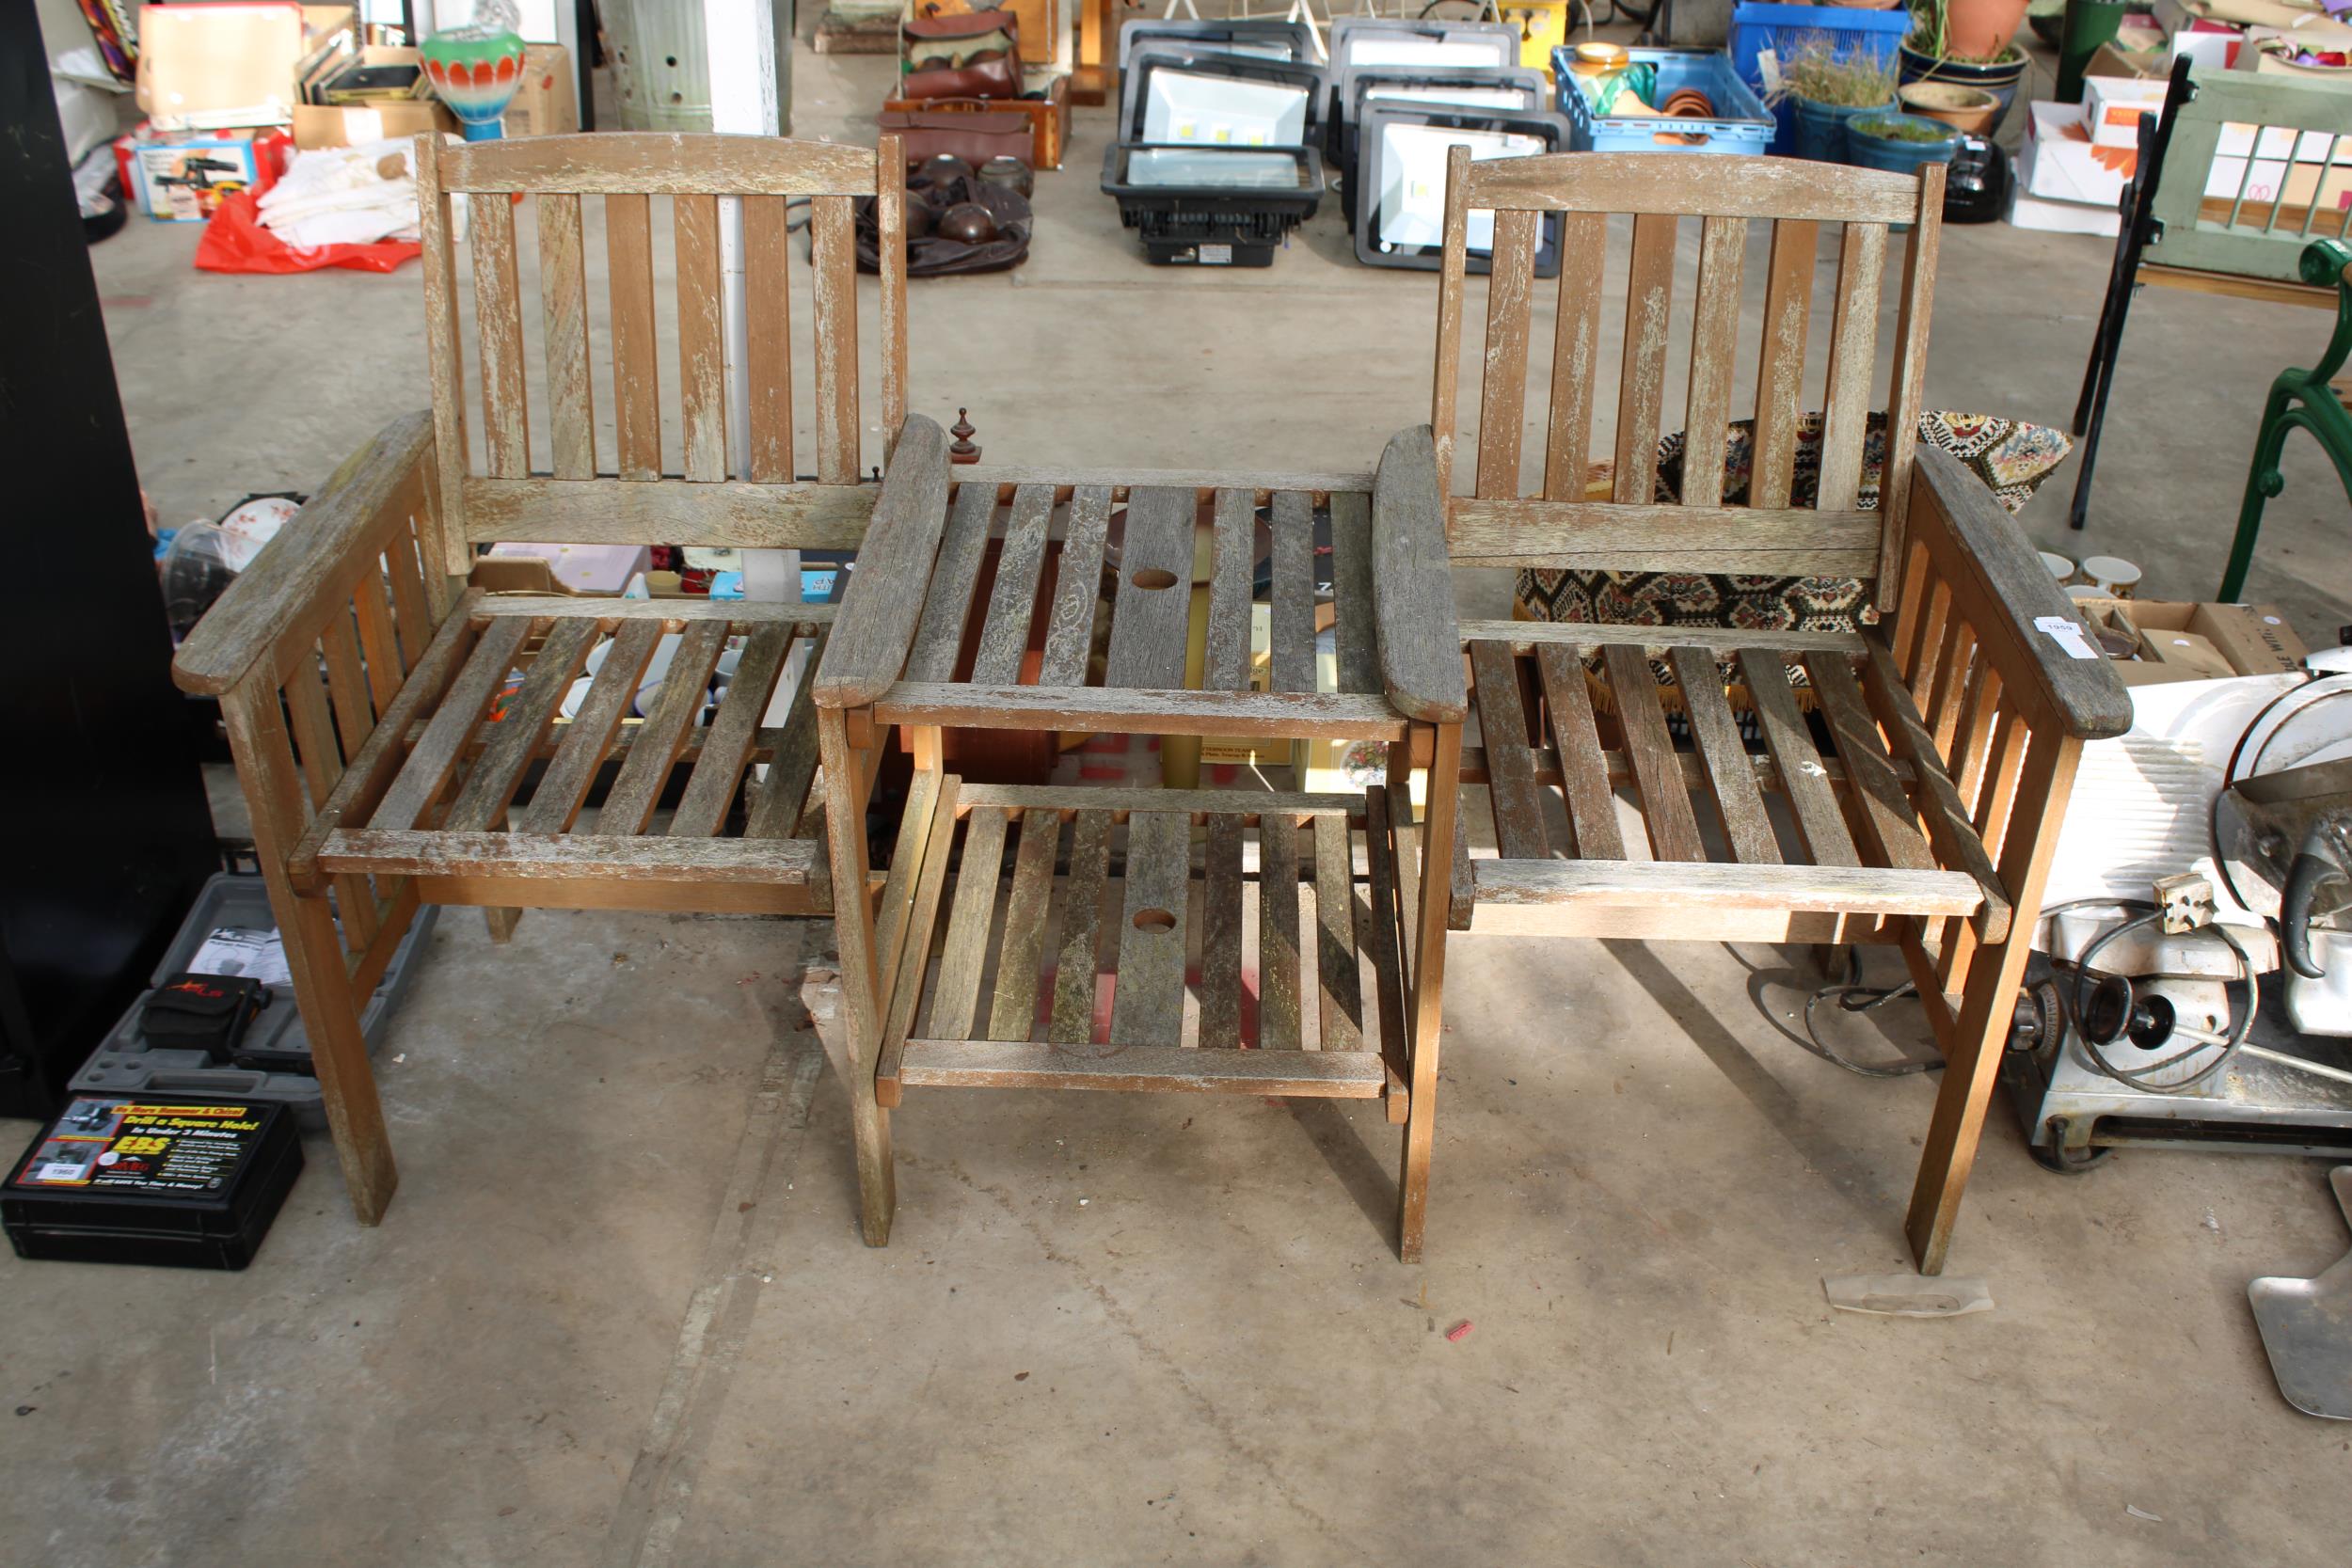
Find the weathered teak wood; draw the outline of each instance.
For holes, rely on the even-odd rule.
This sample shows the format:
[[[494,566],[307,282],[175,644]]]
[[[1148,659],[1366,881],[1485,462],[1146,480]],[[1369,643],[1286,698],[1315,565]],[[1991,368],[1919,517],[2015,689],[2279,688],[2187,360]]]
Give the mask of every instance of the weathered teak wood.
[[[1375,476],[957,470],[948,493],[924,499],[929,548],[905,593],[873,572],[891,547],[885,494],[813,688],[819,709],[867,759],[895,733],[909,736],[919,779],[941,777],[944,730],[977,729],[1390,742],[1402,766],[1456,769],[1468,698],[1457,653],[1430,432],[1401,436]],[[873,1016],[876,1105],[897,1107],[910,1085],[1219,1090],[1377,1098],[1407,1132],[1399,1250],[1415,1255],[1425,1196],[1440,962],[1432,948],[1418,996],[1404,979],[1406,887],[1432,889],[1438,911],[1410,916],[1419,942],[1441,942],[1450,878],[1413,867],[1361,797],[1231,790],[961,785],[964,851],[937,936],[917,921],[893,967],[882,943],[887,1002],[852,1011],[853,1050],[865,1060],[864,1016]],[[941,863],[933,857],[913,890],[919,905]],[[1268,639],[1252,658],[1255,617]]]
[[[1188,814],[1151,812],[1132,816],[1128,827],[1125,888],[1110,1039],[1145,1045],[1180,1045],[1183,1034],[1190,819]]]
[[[1359,886],[1353,864],[1390,863],[1391,847],[1375,843],[1361,797],[1293,797],[1254,817],[1216,808],[1255,800],[1226,792],[1078,789],[975,789],[948,924],[925,975],[902,968],[898,999],[929,993],[881,1069],[882,1104],[895,1105],[908,1085],[1200,1088],[1352,1097],[1391,1095],[1390,1062],[1406,1063],[1401,987],[1392,962],[1397,917],[1392,877]],[[1041,1024],[1035,1005],[1043,943],[1039,920],[1063,812],[1076,816],[1054,1007]],[[1244,935],[1242,860],[1253,831],[1265,903],[1254,952]],[[1130,808],[1114,888],[1105,877],[1114,800],[1159,796],[1173,809]],[[1025,895],[1018,863],[1010,899],[1002,897],[1001,853],[1007,834],[1018,834],[1036,891]],[[993,972],[999,1004],[984,1025],[975,1006],[982,975]],[[1223,847],[1196,868],[1191,850],[1196,827]],[[1262,990],[1252,1030],[1243,1002],[1253,973]],[[1097,973],[1112,971],[1110,1006],[1097,1008]],[[1311,928],[1317,958],[1310,969],[1299,961]],[[1107,937],[1099,928],[1105,908],[1118,911]],[[1312,923],[1303,916],[1305,888],[1313,889]],[[1197,972],[1186,961],[1196,944],[1204,955]],[[1196,882],[1202,923],[1194,942]]]
[[[1712,657],[1700,650],[1682,645],[1672,652],[1672,663],[1697,746],[1706,764],[1711,795],[1737,860],[1753,864],[1777,864],[1781,860],[1776,839]]]
[[[1564,789],[1578,858],[1588,860],[1623,860],[1625,849],[1608,772],[1602,765],[1596,723],[1583,670],[1565,646],[1547,643],[1535,650],[1553,741],[1564,770]]]
[[[612,133],[532,138],[532,145],[442,147],[437,135],[418,142],[439,486],[459,538],[690,543],[671,527],[684,512],[699,544],[790,548],[817,542],[787,536],[723,538],[729,517],[762,513],[760,491],[830,490],[854,498],[863,475],[861,431],[879,428],[888,456],[905,419],[904,253],[885,249],[880,295],[880,375],[862,385],[850,202],[874,198],[883,230],[902,231],[902,182],[874,174],[899,157],[895,136],[874,151],[826,143]],[[814,303],[805,337],[817,396],[800,414],[813,424],[814,486],[795,472],[792,325],[786,275],[794,262],[786,200],[810,197]],[[742,450],[730,451],[726,335],[720,273],[722,198],[742,201],[746,277]],[[470,475],[451,201],[469,199],[473,292],[483,400],[478,456],[485,472]],[[515,233],[518,219],[539,233],[545,390],[525,354]],[[614,443],[604,470],[596,445],[589,347],[599,305],[612,338]],[[674,246],[675,353],[665,365],[656,302],[656,202],[667,203]],[[602,302],[587,290],[581,253],[585,202],[602,206],[610,285]],[[731,487],[723,514],[664,493],[697,484]],[[529,451],[527,411],[534,396],[548,409],[551,451]],[[675,387],[678,442],[665,453],[660,418],[665,383]],[[591,534],[546,531],[558,508]],[[446,566],[465,570],[462,550]]]
[[[928,562],[946,492],[945,438],[933,424],[904,420],[904,294],[897,246],[882,277],[880,387],[861,389],[844,224],[852,198],[878,198],[885,239],[899,231],[898,152],[758,138],[607,135],[485,147],[417,146],[432,412],[399,419],[332,478],[195,629],[174,663],[183,688],[220,698],[355,1211],[373,1224],[390,1195],[393,1171],[357,1014],[424,902],[484,906],[501,935],[522,907],[807,914],[831,908],[833,855],[802,836],[825,741],[811,680],[800,680],[778,725],[765,721],[778,682],[797,657],[813,674],[830,638],[836,607],[486,597],[452,587],[481,542],[504,539],[856,548],[875,531],[896,559]],[[817,197],[833,277],[818,278],[819,483],[794,473],[785,198]],[[746,198],[752,442],[731,453],[719,255],[720,198]],[[886,1235],[890,1173],[868,1055],[850,1072],[868,1236]],[[863,826],[870,765],[834,768],[823,814],[846,863]],[[656,296],[655,198],[667,199],[675,245],[675,348],[665,347]],[[881,483],[859,483],[858,436],[878,406],[889,452],[910,430],[917,438]],[[599,330],[611,337],[614,442],[599,452],[592,346]],[[591,292],[583,251],[591,202],[602,206],[611,287]],[[471,292],[480,407],[469,409],[458,301]],[[684,441],[664,458],[660,396],[675,376]],[[678,645],[643,720],[637,698],[665,638]],[[517,230],[537,238],[537,305],[526,299]],[[666,784],[687,772],[664,833],[650,834]],[[459,258],[453,202],[469,201],[472,236]],[[732,642],[732,680],[712,706],[712,671]],[[866,641],[894,632],[884,606],[861,624]],[[597,667],[571,718],[560,710],[592,658]],[[871,888],[860,860],[848,886],[865,907]],[[533,451],[534,401],[548,439]]]
[[[991,1039],[1028,1039],[1036,1022],[1040,960],[1046,932],[1046,917],[1061,829],[1058,816],[1041,813],[1023,820],[1006,919],[1006,947],[1000,958],[988,1028]]]
[[[1468,623],[1458,628],[1486,743],[1459,770],[1489,798],[1497,852],[1464,860],[1470,930],[1520,934],[1893,943],[1903,951],[1948,1062],[1908,1228],[1922,1269],[1941,1268],[2033,923],[2054,829],[2082,741],[2126,728],[2129,704],[2103,662],[2071,660],[2040,622],[2073,619],[2013,524],[1952,458],[1915,447],[1942,199],[1941,171],[1915,179],[1780,161],[1706,156],[1573,154],[1475,164],[1457,149],[1450,164],[1433,415],[1439,483],[1415,507],[1440,520],[1456,564],[1865,578],[1887,621],[1857,631]],[[1529,323],[1517,280],[1539,214],[1584,224],[1588,255],[1564,260],[1543,497],[1522,495],[1512,461],[1523,421]],[[1449,494],[1466,290],[1459,256],[1470,210],[1493,209],[1498,246],[1485,332],[1474,494]],[[1608,214],[1632,216],[1611,499],[1585,494]],[[1723,472],[1748,229],[1772,226],[1748,495],[1726,505]],[[1679,498],[1659,500],[1655,480],[1680,218],[1700,218]],[[1835,300],[1827,325],[1821,471],[1816,505],[1789,504],[1822,226],[1837,235]],[[1864,451],[1879,366],[1889,358],[1887,439],[1877,509],[1861,508]],[[1636,807],[1652,856],[1628,859],[1617,814]],[[1890,285],[1898,299],[1893,341],[1883,356],[1878,325]],[[1574,855],[1562,860],[1543,826],[1565,815]],[[1775,828],[1764,790],[1782,792],[1794,832]],[[1524,703],[1534,691],[1544,705],[1532,745]],[[1888,254],[1893,229],[1908,225],[1899,268]]]
[[[1502,853],[1511,859],[1548,859],[1541,800],[1534,783],[1534,764],[1518,676],[1508,649],[1488,641],[1470,644],[1481,730],[1489,766],[1495,828]]]
[[[1271,1050],[1299,1050],[1302,1045],[1300,974],[1301,928],[1298,872],[1297,820],[1284,814],[1260,819],[1260,1046]]]

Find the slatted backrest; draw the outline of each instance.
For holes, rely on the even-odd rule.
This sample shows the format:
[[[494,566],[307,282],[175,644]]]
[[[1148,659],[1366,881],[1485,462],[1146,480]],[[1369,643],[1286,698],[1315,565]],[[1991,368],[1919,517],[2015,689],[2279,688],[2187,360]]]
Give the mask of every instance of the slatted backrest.
[[[873,491],[860,489],[862,428],[881,433],[871,461],[882,461],[904,417],[907,363],[902,180],[876,175],[903,166],[896,136],[876,149],[726,135],[598,134],[447,145],[421,136],[417,153],[438,479],[458,573],[467,545],[487,541],[609,542],[782,547],[851,547],[862,535]],[[880,387],[861,400],[854,198],[878,195]],[[723,280],[723,224],[740,222],[744,435],[730,443],[728,325]],[[794,401],[793,201],[809,198],[808,404]],[[675,287],[658,289],[656,233],[667,215]],[[461,297],[455,198],[464,195],[470,290]],[[606,289],[591,291],[592,216],[600,228]],[[525,304],[525,242],[535,251],[538,308]],[[474,328],[469,357],[461,327],[469,312]]]
[[[1919,408],[1943,193],[1940,165],[1913,177],[1793,160],[1673,152],[1573,153],[1476,163],[1461,146],[1450,157],[1433,411],[1441,493],[1452,497],[1470,214],[1494,212],[1493,249],[1469,496],[1449,499],[1448,542],[1454,563],[1876,578],[1882,606],[1891,609]],[[1829,327],[1819,508],[1790,507],[1816,272],[1824,224],[1838,225],[1835,304]],[[1735,394],[1750,225],[1771,225],[1763,318],[1754,376],[1754,467],[1746,505],[1722,504],[1726,423],[1749,410]],[[1679,505],[1654,503],[1675,323],[1677,249],[1684,218],[1698,218],[1695,297],[1688,314],[1687,442]],[[1540,492],[1525,497],[1520,482],[1535,312],[1535,254],[1545,214],[1561,214],[1561,271],[1547,389],[1537,391],[1545,438]],[[1899,270],[1880,513],[1858,510],[1892,225],[1912,224]],[[1595,437],[1604,356],[1604,282],[1613,214],[1631,217],[1613,440]],[[1614,458],[1608,499],[1586,499],[1587,464],[1600,455]]]
[[[2336,87],[2306,85],[2275,75],[2196,69],[2185,60],[2175,66],[2188,77],[2185,94],[2176,87],[2169,142],[2164,149],[2152,210],[2159,227],[2145,257],[2165,265],[2288,282],[2300,281],[2299,260],[2312,238],[2352,240],[2352,208],[2342,193],[2352,178],[2352,96]]]

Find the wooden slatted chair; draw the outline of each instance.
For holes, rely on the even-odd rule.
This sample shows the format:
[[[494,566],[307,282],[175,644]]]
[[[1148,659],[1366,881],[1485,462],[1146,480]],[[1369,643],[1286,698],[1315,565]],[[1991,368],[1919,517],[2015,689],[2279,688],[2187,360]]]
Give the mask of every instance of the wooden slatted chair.
[[[484,906],[501,939],[522,907],[825,914],[832,905],[808,679],[771,725],[771,698],[795,654],[813,666],[834,615],[831,605],[487,595],[463,584],[478,545],[501,541],[922,550],[936,540],[946,492],[946,437],[935,422],[904,414],[905,317],[898,150],[719,135],[600,135],[448,146],[421,137],[417,150],[433,410],[398,419],[339,472],[226,593],[180,649],[174,673],[184,689],[218,696],[347,1186],[362,1223],[380,1218],[397,1180],[357,1013],[421,902]],[[786,201],[812,197],[815,482],[797,479]],[[748,448],[730,475],[720,242],[721,198],[739,198],[748,282]],[[877,194],[880,168],[882,385],[860,399],[852,199]],[[583,199],[599,198],[609,288],[612,445],[597,440]],[[548,449],[532,449],[516,214],[536,224]],[[472,294],[483,418],[471,420],[463,371],[453,201],[469,198]],[[675,252],[676,359],[666,362],[657,325],[653,197],[666,197]],[[884,481],[860,483],[861,408],[895,436]],[[737,636],[740,657],[707,723],[697,723],[715,667]],[[658,697],[637,692],[667,633],[677,637]],[[674,374],[681,446],[664,444],[662,388]],[[568,719],[562,701],[607,636],[593,681]]]
[[[1472,859],[1458,846],[1453,883],[1457,926],[1470,930],[1629,938],[1896,944],[1906,958],[1947,1062],[1906,1228],[1922,1271],[1941,1270],[2032,935],[2056,832],[2084,739],[2121,734],[2131,709],[2113,672],[2065,648],[2075,618],[2022,534],[1979,482],[1944,452],[1915,450],[1942,200],[1940,167],[1915,178],[1794,161],[1684,154],[1571,154],[1475,164],[1458,148],[1451,158],[1433,417],[1447,539],[1454,565],[1872,578],[1879,623],[1847,629],[1705,629],[1516,621],[1462,623],[1482,744],[1464,750],[1463,777],[1492,816],[1498,853]],[[1771,224],[1750,505],[1721,504],[1750,224]],[[1788,504],[1816,264],[1824,225],[1839,225],[1818,507]],[[1496,211],[1470,495],[1452,498],[1469,212]],[[1630,245],[1610,500],[1582,499],[1602,357],[1603,273],[1613,214],[1629,214]],[[1538,222],[1558,213],[1563,254],[1539,496],[1521,492]],[[1654,501],[1680,226],[1698,219],[1680,504]],[[1899,292],[1879,509],[1858,509],[1883,284]],[[1663,712],[1650,654],[1662,655],[1677,681],[1692,747],[1679,748]],[[1750,693],[1763,752],[1746,746],[1726,698],[1728,664]],[[1823,725],[1809,724],[1788,675],[1801,665]],[[1899,266],[1889,266],[1890,228],[1912,225]]]
[[[1399,1251],[1419,1255],[1434,1122],[1445,912],[1444,876],[1424,876],[1424,844],[1448,845],[1465,699],[1437,509],[1434,451],[1425,427],[1392,440],[1376,473],[1277,475],[960,468],[937,556],[861,557],[816,685],[825,777],[862,780],[896,726],[911,740],[916,779],[877,907],[837,911],[847,1011],[861,1070],[851,1074],[866,1240],[882,1245],[891,1227],[890,1113],[910,1090],[961,1085],[1379,1099],[1403,1133]],[[976,785],[945,769],[945,728],[1364,740],[1388,744],[1391,777],[1431,769],[1429,821],[1416,824],[1406,789],[1331,795],[1197,789]],[[1317,524],[1327,527],[1338,690],[1316,689]],[[829,813],[836,886],[864,885],[868,874],[860,814],[838,793]],[[1210,562],[1203,649],[1195,673],[1186,656],[1197,546]],[[1270,618],[1271,690],[1250,689],[1252,599]],[[979,568],[994,536],[1002,542],[993,578]]]

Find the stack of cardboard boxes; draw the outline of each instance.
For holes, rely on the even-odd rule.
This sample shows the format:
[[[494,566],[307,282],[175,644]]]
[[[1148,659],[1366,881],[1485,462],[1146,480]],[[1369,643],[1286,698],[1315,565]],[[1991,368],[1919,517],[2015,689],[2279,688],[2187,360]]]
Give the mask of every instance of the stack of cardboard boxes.
[[[2010,222],[2022,228],[2116,236],[2121,227],[2121,198],[2137,166],[2137,129],[2142,117],[2160,114],[2167,85],[2163,77],[2093,76],[2086,76],[2081,104],[2031,102],[2027,132],[2018,156]],[[2343,211],[2352,200],[2352,139],[2331,157],[2330,135],[2264,127],[2258,147],[2253,125],[2225,124],[2205,176],[2205,197],[2230,200],[2243,189],[2249,201],[2266,204],[2280,197],[2294,208],[2318,202],[2323,211]]]
[[[274,135],[289,135],[297,150],[352,146],[429,131],[456,132],[456,119],[422,85],[416,50],[371,42],[352,6],[303,6],[280,0],[230,0],[204,5],[143,6],[136,100],[148,121],[117,144],[124,189],[151,217],[169,221],[208,222],[221,198],[260,180],[259,159]],[[505,135],[525,136],[574,131],[580,120],[569,54],[559,45],[533,45],[527,50],[528,77],[503,119]]]
[[[2121,198],[2137,166],[2137,131],[2141,117],[2159,114],[2174,59],[2187,56],[2201,72],[2233,71],[2352,90],[2352,66],[2302,65],[2280,50],[2352,55],[2352,21],[2275,0],[2153,0],[2150,14],[2127,19],[2112,43],[2102,46],[2091,58],[2081,104],[2031,102],[2026,136],[2017,159],[2010,221],[2019,227],[2114,236],[2121,230]],[[2255,126],[2226,126],[2206,178],[2206,197],[2232,199],[2244,182],[2248,200],[2265,205],[2282,194],[2287,204],[2341,211],[2352,201],[2352,145],[2331,161],[2328,136],[2308,133],[2297,146],[2290,132],[2270,128],[2255,146]]]

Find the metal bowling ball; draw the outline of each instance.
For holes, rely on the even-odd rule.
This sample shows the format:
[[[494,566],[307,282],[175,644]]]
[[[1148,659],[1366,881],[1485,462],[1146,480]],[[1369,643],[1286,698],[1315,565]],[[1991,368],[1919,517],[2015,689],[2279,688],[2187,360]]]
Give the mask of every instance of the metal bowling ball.
[[[917,197],[912,197],[903,203],[903,222],[905,237],[910,243],[927,238],[933,232],[937,215],[930,204]]]
[[[924,182],[943,187],[959,178],[971,178],[974,173],[973,166],[966,161],[950,153],[939,153],[924,161],[918,168],[916,178]]]
[[[1008,155],[999,155],[990,159],[978,171],[978,177],[983,183],[1009,188],[1026,199],[1034,193],[1034,174],[1028,164],[1019,158]]]
[[[975,245],[988,243],[995,239],[998,231],[995,220],[986,208],[976,203],[965,202],[950,208],[936,220],[935,231],[940,237],[962,244]]]

